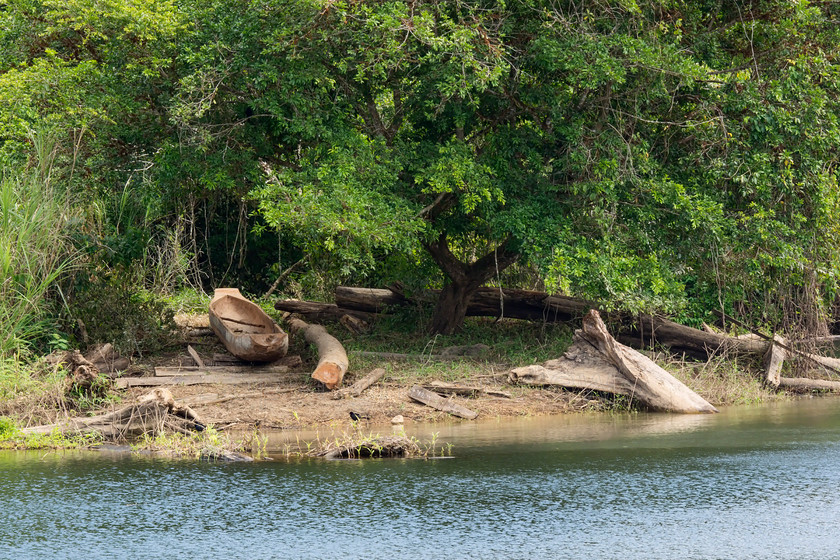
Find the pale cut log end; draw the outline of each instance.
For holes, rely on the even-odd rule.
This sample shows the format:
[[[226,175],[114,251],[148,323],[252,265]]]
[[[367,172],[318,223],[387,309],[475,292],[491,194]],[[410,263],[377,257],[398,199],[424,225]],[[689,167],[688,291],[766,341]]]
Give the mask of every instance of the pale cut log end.
[[[320,363],[311,376],[311,377],[324,384],[327,389],[332,390],[336,389],[341,384],[345,371],[340,365],[328,362]]]

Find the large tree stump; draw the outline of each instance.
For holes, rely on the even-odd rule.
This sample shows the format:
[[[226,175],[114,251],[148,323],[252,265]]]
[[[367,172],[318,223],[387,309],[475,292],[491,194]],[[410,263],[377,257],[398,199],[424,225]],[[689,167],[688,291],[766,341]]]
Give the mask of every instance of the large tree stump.
[[[647,357],[632,349],[617,342],[608,332],[597,311],[592,310],[583,318],[583,330],[577,331],[573,345],[562,358],[548,362],[542,366],[531,366],[513,369],[510,376],[515,380],[533,384],[547,384],[579,389],[588,389],[626,395],[653,410],[689,413],[705,413],[718,412],[714,407]]]

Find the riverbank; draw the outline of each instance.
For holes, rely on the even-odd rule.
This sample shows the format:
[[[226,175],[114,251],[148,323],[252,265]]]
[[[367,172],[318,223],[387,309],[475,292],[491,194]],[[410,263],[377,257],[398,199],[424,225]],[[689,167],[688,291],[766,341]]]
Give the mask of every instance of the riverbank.
[[[332,327],[349,350],[350,368],[344,380],[345,387],[377,368],[385,369],[385,376],[357,397],[338,399],[309,376],[318,360],[315,351],[294,337],[288,354],[301,356],[301,363],[268,382],[229,385],[223,384],[172,385],[167,387],[177,402],[194,410],[205,424],[217,431],[300,430],[329,428],[334,431],[357,426],[359,418],[363,424],[383,425],[400,416],[403,424],[454,422],[469,422],[419,403],[408,396],[410,387],[438,382],[480,388],[473,396],[449,396],[450,401],[476,412],[478,419],[527,417],[594,412],[625,411],[635,408],[628,398],[590,391],[574,391],[558,388],[539,388],[511,382],[507,374],[511,369],[560,357],[571,342],[571,330],[563,325],[537,325],[515,321],[493,322],[479,319],[457,336],[431,338],[405,332],[388,323],[366,334],[339,333],[339,326]],[[760,383],[760,371],[753,364],[719,358],[704,362],[677,361],[665,354],[654,355],[658,363],[715,406],[758,403],[788,398],[785,393],[767,389]],[[70,400],[59,392],[67,383],[57,379],[53,391],[27,393],[3,403],[0,415],[9,417],[20,427],[58,422],[66,417],[101,414],[134,402],[150,390],[147,386],[119,390],[105,381],[94,398]],[[187,346],[208,362],[224,353],[224,348],[214,336],[196,336],[204,328],[205,314],[178,317],[179,332],[174,333],[170,350],[134,360],[126,376],[153,376],[155,368],[194,365]],[[451,349],[471,348],[465,355]]]

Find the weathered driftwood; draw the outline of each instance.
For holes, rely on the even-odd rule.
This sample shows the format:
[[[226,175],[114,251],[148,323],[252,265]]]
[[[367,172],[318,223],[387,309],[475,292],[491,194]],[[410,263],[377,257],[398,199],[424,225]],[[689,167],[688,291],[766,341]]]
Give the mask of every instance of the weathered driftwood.
[[[771,387],[778,388],[781,382],[781,369],[787,357],[786,344],[786,339],[778,335],[773,337],[776,343],[770,345],[764,358],[765,364],[765,383]]]
[[[286,373],[291,369],[287,366],[270,364],[268,365],[239,365],[217,366],[202,366],[155,367],[155,377],[165,377],[191,375],[235,374],[273,374]]]
[[[65,435],[95,433],[109,440],[122,440],[146,434],[154,435],[167,431],[186,433],[203,430],[205,426],[197,414],[190,408],[176,402],[169,391],[158,388],[139,398],[137,403],[123,407],[109,413],[97,416],[72,418],[60,423],[26,428],[22,432],[30,434],[42,434],[57,431]]]
[[[450,414],[459,417],[472,420],[478,416],[478,413],[442,397],[439,395],[420,386],[415,385],[411,387],[408,393],[409,397],[425,405]]]
[[[311,376],[325,385],[327,389],[334,390],[340,385],[349,366],[349,362],[343,346],[337,339],[329,334],[323,326],[307,323],[298,319],[290,318],[288,322],[293,332],[302,334],[307,342],[316,345],[319,356],[319,362]]]
[[[336,400],[348,397],[358,397],[362,392],[381,379],[385,375],[386,371],[384,368],[376,368],[366,376],[359,380],[349,387],[335,391],[333,394],[332,398]]]
[[[421,452],[419,445],[413,440],[404,436],[383,436],[370,439],[366,438],[360,441],[348,441],[337,445],[328,441],[326,446],[310,453],[311,456],[329,459],[379,457],[403,457],[416,455]]]
[[[435,380],[423,387],[427,389],[440,394],[451,394],[468,397],[476,397],[480,395],[492,396],[506,398],[512,398],[510,394],[502,391],[476,386],[468,386],[445,383]]]
[[[654,410],[690,413],[716,412],[715,408],[647,357],[636,351],[617,342],[608,332],[597,311],[592,310],[584,317],[582,330],[577,332],[573,346],[562,358],[548,362],[542,366],[512,369],[511,376],[514,380],[535,384],[553,384],[571,388],[596,390],[626,395]]]
[[[254,374],[194,374],[159,377],[126,377],[115,380],[115,384],[118,388],[187,385],[214,384],[230,385],[255,383],[275,383],[279,380],[277,374],[266,373]]]
[[[203,360],[197,352],[192,346],[188,344],[187,346],[187,350],[193,360],[198,367],[205,367],[205,364]]]
[[[387,289],[366,288],[345,286],[338,286],[335,290],[335,302],[338,307],[345,309],[378,313],[390,307],[407,304],[407,299],[402,295],[391,290]]]

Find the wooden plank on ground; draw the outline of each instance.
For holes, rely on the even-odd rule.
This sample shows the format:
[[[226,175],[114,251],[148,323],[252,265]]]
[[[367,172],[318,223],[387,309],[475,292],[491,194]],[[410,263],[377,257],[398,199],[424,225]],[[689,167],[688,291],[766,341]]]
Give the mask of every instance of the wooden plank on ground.
[[[420,386],[415,385],[409,389],[409,397],[427,406],[446,412],[455,416],[467,419],[475,419],[478,415],[478,413],[444,398],[439,395]]]
[[[203,360],[197,352],[192,346],[188,344],[187,346],[187,350],[190,355],[198,367],[204,367],[205,365]]]
[[[386,370],[382,368],[375,369],[366,376],[356,382],[351,386],[334,392],[332,398],[336,400],[350,396],[355,397],[359,396],[362,392],[375,383],[385,375]]]
[[[289,372],[289,367],[284,365],[262,365],[232,366],[206,366],[202,367],[196,366],[160,367],[155,368],[155,377],[165,377],[187,375],[218,374],[236,374],[240,375],[255,374],[272,374],[285,373]]]
[[[216,384],[228,385],[254,383],[272,383],[280,381],[277,375],[269,373],[251,374],[223,374],[196,374],[159,377],[132,377],[120,378],[115,381],[117,388],[156,386],[181,385]]]

